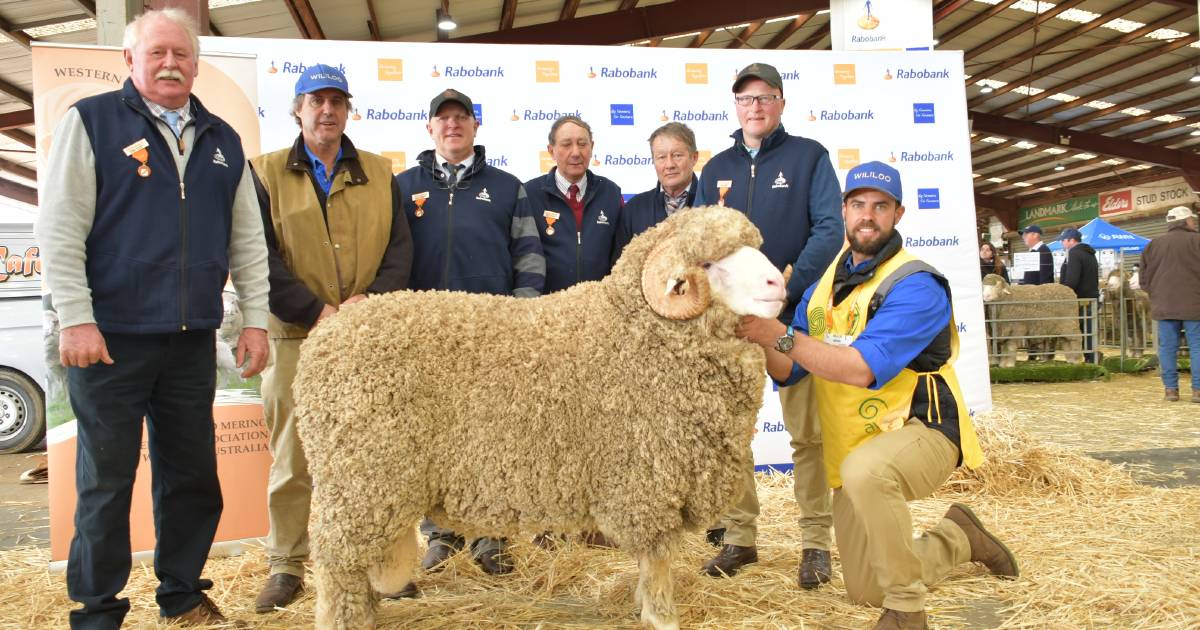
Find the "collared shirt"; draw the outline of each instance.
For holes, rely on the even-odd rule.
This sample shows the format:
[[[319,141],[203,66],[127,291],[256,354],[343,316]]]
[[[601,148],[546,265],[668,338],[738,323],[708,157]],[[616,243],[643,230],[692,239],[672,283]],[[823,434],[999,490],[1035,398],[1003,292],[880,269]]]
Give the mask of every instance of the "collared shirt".
[[[306,143],[303,143],[305,152],[313,165],[312,173],[317,183],[322,189],[327,197],[331,189],[333,175],[337,170],[337,164],[342,158],[343,152],[340,146],[336,155],[332,172],[327,169],[323,161],[310,150]]]
[[[743,147],[749,154],[752,159],[756,157],[761,147],[751,147],[743,143]]]
[[[565,198],[569,198],[569,189],[572,184],[578,187],[578,195],[577,199],[582,200],[586,192],[587,182],[586,174],[577,182],[571,182],[563,176],[560,169],[555,169],[555,174],[556,186]]]
[[[183,129],[185,129],[193,117],[190,98],[184,106],[176,109],[172,109],[153,102],[143,96],[143,101],[147,106],[151,114],[165,123],[165,121],[162,117],[163,113],[169,111],[175,111],[180,117],[180,127],[178,130],[172,129],[178,138],[181,134]]]
[[[434,152],[437,160],[436,165],[441,172],[448,177],[451,175],[445,164],[451,161],[439,153]],[[470,169],[475,159],[475,153],[473,152],[465,159],[457,164],[460,175]]]
[[[665,204],[665,210],[668,216],[670,216],[679,209],[687,206],[687,199],[689,194],[691,182],[676,196],[670,195],[664,188],[663,192]]]

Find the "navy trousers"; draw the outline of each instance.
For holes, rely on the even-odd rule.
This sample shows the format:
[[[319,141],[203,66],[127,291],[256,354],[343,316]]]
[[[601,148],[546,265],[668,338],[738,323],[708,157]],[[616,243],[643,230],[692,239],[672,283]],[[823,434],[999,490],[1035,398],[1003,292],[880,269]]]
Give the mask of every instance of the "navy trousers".
[[[87,368],[68,368],[69,397],[77,419],[75,534],[70,546],[67,579],[69,597],[84,607],[70,612],[70,627],[77,629],[118,629],[130,607],[128,599],[117,597],[127,583],[131,565],[129,518],[132,489],[142,446],[142,420],[146,419],[156,540],[154,567],[159,583],[155,597],[163,616],[175,616],[196,607],[211,582],[199,578],[213,540],[223,505],[217,476],[212,409],[216,376],[214,331],[206,330],[152,335],[104,334],[113,365],[98,363]]]

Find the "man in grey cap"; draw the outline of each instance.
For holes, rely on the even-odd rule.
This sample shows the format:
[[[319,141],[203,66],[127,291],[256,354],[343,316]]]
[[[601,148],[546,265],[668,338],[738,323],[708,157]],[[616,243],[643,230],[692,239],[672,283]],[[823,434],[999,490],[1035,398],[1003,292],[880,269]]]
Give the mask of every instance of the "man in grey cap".
[[[371,295],[407,288],[412,258],[412,242],[389,159],[357,149],[344,132],[351,106],[346,76],[336,67],[316,63],[304,71],[296,82],[292,114],[301,131],[291,146],[253,158],[252,163],[269,253],[271,359],[263,378],[264,416],[269,429],[272,460],[268,491],[269,533],[266,544],[270,576],[255,602],[256,613],[267,613],[289,605],[300,592],[309,549],[308,522],[313,483],[296,428],[292,387],[302,342],[325,319]]]
[[[538,231],[524,187],[516,177],[487,163],[483,146],[473,144],[479,125],[471,98],[456,90],[446,89],[431,100],[427,130],[436,147],[419,154],[417,165],[396,176],[404,196],[403,203],[415,246],[410,288],[414,290],[445,290],[522,297],[539,297],[545,288],[546,266]],[[465,544],[463,537],[427,519],[420,526],[430,545],[421,566],[428,571],[437,569]],[[509,573],[513,568],[504,540],[480,538],[471,542],[473,558],[487,574]]]
[[[1158,322],[1157,339],[1160,374],[1165,389],[1164,398],[1167,402],[1179,400],[1177,357],[1180,332],[1186,333],[1191,364],[1191,402],[1200,403],[1200,355],[1200,235],[1197,231],[1197,218],[1192,209],[1186,206],[1177,206],[1168,212],[1166,218],[1170,228],[1166,234],[1152,240],[1142,254],[1141,287],[1149,293],[1152,319]]]
[[[734,145],[710,159],[701,173],[696,205],[718,204],[744,211],[763,234],[762,252],[780,269],[792,264],[793,272],[787,287],[788,303],[779,318],[788,324],[805,289],[814,284],[839,251],[844,238],[840,187],[826,148],[814,140],[788,134],[780,122],[785,105],[782,78],[774,66],[755,62],[738,73],[732,88],[740,129],[733,133]],[[830,495],[823,471],[821,432],[811,395],[811,379],[806,378],[793,385],[779,389],[785,427],[791,436],[795,496],[801,512],[802,552],[798,581],[804,589],[813,589],[830,579],[831,512]],[[759,511],[753,469],[746,469],[743,496],[709,533],[709,541],[721,547],[720,553],[704,565],[704,571],[711,576],[733,575],[743,566],[757,561],[756,521]]]

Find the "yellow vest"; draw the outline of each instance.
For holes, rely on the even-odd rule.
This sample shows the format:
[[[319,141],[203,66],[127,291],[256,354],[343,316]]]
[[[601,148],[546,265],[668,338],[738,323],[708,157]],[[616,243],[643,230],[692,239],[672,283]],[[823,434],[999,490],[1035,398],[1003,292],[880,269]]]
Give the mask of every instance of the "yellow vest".
[[[899,429],[908,420],[914,391],[924,374],[931,375],[923,381],[929,389],[930,422],[941,422],[937,390],[932,374],[941,374],[953,394],[957,405],[961,451],[964,464],[973,469],[983,462],[983,456],[953,367],[959,348],[956,326],[951,325],[951,356],[936,373],[918,373],[907,367],[877,391],[831,381],[814,376],[814,390],[822,432],[824,463],[830,487],[841,487],[840,464],[851,451],[882,432]],[[836,337],[839,344],[847,345],[861,334],[865,326],[870,302],[879,286],[907,262],[920,260],[903,249],[879,266],[871,279],[855,287],[839,305],[831,306],[831,297],[837,266],[843,264],[844,248],[818,282],[811,297],[807,312],[810,336],[828,341]]]
[[[305,171],[289,167],[289,157],[293,149],[289,147],[251,159],[256,173],[270,196],[272,228],[284,263],[294,276],[326,304],[337,305],[350,296],[363,293],[375,279],[390,240],[393,220],[391,160],[357,149],[357,160],[366,179],[357,179],[351,168],[340,168],[333,178],[324,215],[312,181]],[[283,321],[271,314],[268,327],[271,338],[305,338],[309,332],[307,326]]]

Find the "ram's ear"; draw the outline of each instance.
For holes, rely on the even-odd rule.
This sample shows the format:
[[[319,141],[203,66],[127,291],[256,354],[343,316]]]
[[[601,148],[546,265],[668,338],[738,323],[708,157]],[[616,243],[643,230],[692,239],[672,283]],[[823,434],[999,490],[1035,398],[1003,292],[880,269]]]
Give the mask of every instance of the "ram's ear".
[[[711,291],[706,272],[698,266],[686,266],[675,260],[670,248],[671,238],[659,243],[648,255],[643,265],[641,281],[644,299],[655,313],[668,319],[685,320],[695,318],[707,309],[711,300]]]
[[[790,279],[793,273],[793,266],[789,263],[782,272],[784,285],[786,287],[790,281]]]

